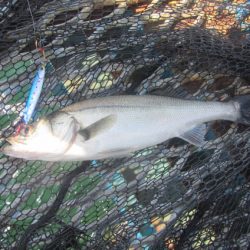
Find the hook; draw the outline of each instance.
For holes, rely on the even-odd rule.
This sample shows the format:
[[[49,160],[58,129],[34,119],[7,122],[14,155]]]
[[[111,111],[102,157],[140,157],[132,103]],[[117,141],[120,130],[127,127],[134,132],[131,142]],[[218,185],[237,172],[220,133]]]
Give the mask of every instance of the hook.
[[[36,38],[35,42],[35,46],[37,50],[41,53],[45,61],[48,60],[46,58],[45,51],[44,47],[41,47],[41,42],[39,46],[38,41]]]

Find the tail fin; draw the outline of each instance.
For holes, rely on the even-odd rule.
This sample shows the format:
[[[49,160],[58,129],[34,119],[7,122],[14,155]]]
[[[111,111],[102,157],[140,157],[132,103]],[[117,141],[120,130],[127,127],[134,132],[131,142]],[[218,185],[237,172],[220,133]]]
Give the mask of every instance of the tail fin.
[[[243,96],[238,96],[233,99],[233,101],[237,103],[239,106],[240,115],[237,121],[238,122],[243,124],[250,125],[250,95],[241,95]]]

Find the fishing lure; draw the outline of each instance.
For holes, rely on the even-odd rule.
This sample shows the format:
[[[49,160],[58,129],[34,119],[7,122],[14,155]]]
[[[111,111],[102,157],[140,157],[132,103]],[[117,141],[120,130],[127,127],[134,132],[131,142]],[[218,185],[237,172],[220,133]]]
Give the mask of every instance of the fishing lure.
[[[33,114],[38,101],[40,96],[44,80],[45,76],[45,66],[43,63],[41,66],[36,73],[36,74],[32,82],[32,87],[29,95],[28,100],[25,107],[23,117],[23,122],[27,125],[29,122]]]
[[[36,37],[35,41],[35,45],[36,49],[40,52],[43,57],[43,58],[46,63],[42,63],[38,70],[37,71],[35,76],[32,82],[32,85],[25,108],[23,112],[23,115],[21,120],[16,128],[15,133],[17,135],[19,135],[21,131],[27,132],[31,126],[28,125],[29,122],[33,114],[38,101],[42,90],[43,84],[45,77],[46,70],[46,66],[50,66],[52,64],[47,64],[48,61],[45,54],[45,50],[43,46],[42,45],[42,40],[40,35],[40,42]],[[27,0],[28,7],[31,15],[34,34],[35,38],[36,36],[36,31],[34,19],[29,1],[30,0]]]
[[[24,127],[28,132],[28,124],[33,114],[38,101],[40,96],[43,84],[45,77],[46,68],[45,64],[42,64],[37,71],[35,76],[32,82],[32,86],[29,95],[24,111],[23,110],[23,115],[22,119],[18,125],[15,132],[17,136]]]

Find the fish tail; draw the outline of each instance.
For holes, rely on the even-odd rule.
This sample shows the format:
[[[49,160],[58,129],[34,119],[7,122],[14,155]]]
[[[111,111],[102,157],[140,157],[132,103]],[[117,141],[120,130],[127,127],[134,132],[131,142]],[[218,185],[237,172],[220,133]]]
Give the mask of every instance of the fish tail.
[[[243,96],[238,96],[233,99],[234,105],[235,103],[239,111],[239,115],[237,121],[238,122],[246,125],[250,125],[250,95],[241,95]]]

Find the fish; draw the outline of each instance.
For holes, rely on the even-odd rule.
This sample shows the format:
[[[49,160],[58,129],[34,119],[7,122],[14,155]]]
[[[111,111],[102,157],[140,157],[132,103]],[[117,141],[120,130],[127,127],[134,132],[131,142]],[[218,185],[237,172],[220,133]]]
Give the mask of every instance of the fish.
[[[24,124],[28,124],[30,120],[31,119],[40,96],[43,84],[45,77],[45,68],[46,68],[44,64],[42,64],[37,71],[34,78],[32,82],[32,86],[30,91],[26,105],[24,110],[23,113],[22,122],[23,120]]]
[[[38,120],[22,129],[18,135],[10,136],[7,140],[8,144],[1,149],[2,153],[12,157],[30,160],[53,161],[73,161],[96,160],[111,158],[130,157],[135,151],[159,144],[175,137],[181,138],[194,145],[201,147],[206,143],[205,136],[207,131],[205,123],[217,120],[228,120],[234,122],[250,125],[250,95],[239,96],[226,102],[214,101],[201,101],[181,99],[170,97],[147,95],[120,95],[94,98],[75,103]]]

